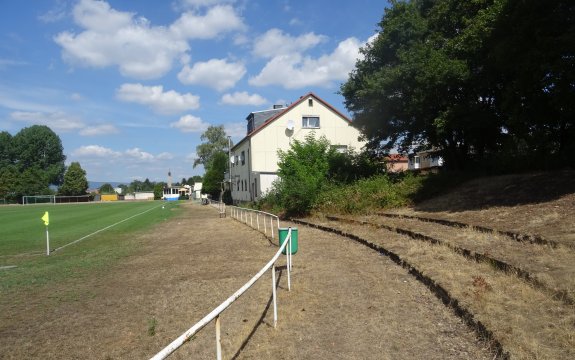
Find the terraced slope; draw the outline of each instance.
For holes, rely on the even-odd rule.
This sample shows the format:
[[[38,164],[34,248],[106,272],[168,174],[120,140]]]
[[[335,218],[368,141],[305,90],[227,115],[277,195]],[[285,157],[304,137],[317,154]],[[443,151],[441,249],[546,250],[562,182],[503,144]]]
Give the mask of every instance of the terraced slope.
[[[332,229],[353,239],[362,242],[371,248],[390,256],[399,264],[407,268],[460,315],[477,331],[478,336],[486,338],[501,346],[499,357],[505,358],[507,352],[512,358],[527,359],[566,359],[575,357],[575,313],[572,306],[525,281],[513,274],[504,272],[487,262],[478,262],[454,251],[445,244],[419,240],[373,224],[323,219],[305,220],[308,225],[315,225],[325,230]]]

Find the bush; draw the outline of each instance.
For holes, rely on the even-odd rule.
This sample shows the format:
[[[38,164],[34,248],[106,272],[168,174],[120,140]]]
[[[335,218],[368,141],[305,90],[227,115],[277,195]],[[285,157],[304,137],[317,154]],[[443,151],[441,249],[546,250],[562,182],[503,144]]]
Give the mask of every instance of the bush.
[[[339,185],[333,186],[328,190],[320,194],[314,207],[315,211],[326,213],[366,213],[381,209],[390,208],[408,205],[412,203],[414,195],[420,191],[423,181],[425,177],[406,173],[408,174],[398,176],[380,175],[365,179],[361,179],[354,183],[349,185]]]

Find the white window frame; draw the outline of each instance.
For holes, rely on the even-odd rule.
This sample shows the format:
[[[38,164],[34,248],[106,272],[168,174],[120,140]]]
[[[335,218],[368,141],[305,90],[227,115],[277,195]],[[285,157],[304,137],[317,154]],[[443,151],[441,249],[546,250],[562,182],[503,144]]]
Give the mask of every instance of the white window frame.
[[[318,116],[302,116],[302,128],[307,129],[319,129],[320,127],[320,117]],[[317,125],[315,126],[311,126],[310,123],[310,119],[317,119]]]

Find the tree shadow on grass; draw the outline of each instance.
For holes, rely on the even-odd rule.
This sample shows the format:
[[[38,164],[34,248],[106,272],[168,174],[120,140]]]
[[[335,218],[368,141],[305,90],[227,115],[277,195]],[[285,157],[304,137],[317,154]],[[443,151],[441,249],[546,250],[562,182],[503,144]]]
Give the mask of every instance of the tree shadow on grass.
[[[566,195],[575,193],[575,170],[563,170],[561,171],[543,172],[485,177],[478,177],[468,173],[443,173],[431,175],[424,179],[420,188],[413,196],[415,210],[426,212],[457,212],[473,210],[481,210],[493,207],[511,207],[520,205],[544,203],[556,200]]]

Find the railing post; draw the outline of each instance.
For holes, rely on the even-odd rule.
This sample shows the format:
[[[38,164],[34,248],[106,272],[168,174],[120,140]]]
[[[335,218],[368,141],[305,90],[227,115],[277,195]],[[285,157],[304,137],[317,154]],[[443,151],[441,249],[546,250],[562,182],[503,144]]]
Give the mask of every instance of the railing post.
[[[266,218],[265,220],[266,215],[264,213],[263,217],[264,215],[263,223],[264,221],[264,234],[267,235],[267,227]]]
[[[258,231],[260,230],[259,219],[259,212],[257,212],[256,215],[256,219]]]
[[[291,269],[291,230],[290,228],[288,235],[288,241],[287,239],[288,244],[285,246],[289,249],[286,251],[287,259],[287,264],[286,269],[287,267],[288,288],[288,291],[291,291],[291,279],[290,275]]]
[[[271,237],[273,241],[274,238],[273,223],[273,218],[269,219],[272,221],[270,221],[271,233]],[[278,230],[279,232],[279,229]]]
[[[216,334],[216,356],[217,360],[221,360],[222,358],[221,340],[220,321],[220,315],[218,315],[215,320]]]
[[[253,229],[253,215],[252,217],[253,211],[250,211],[250,225]]]
[[[273,300],[274,316],[273,327],[276,328],[277,320],[277,310],[276,293],[275,264],[273,264],[271,269],[272,273],[272,288]]]

